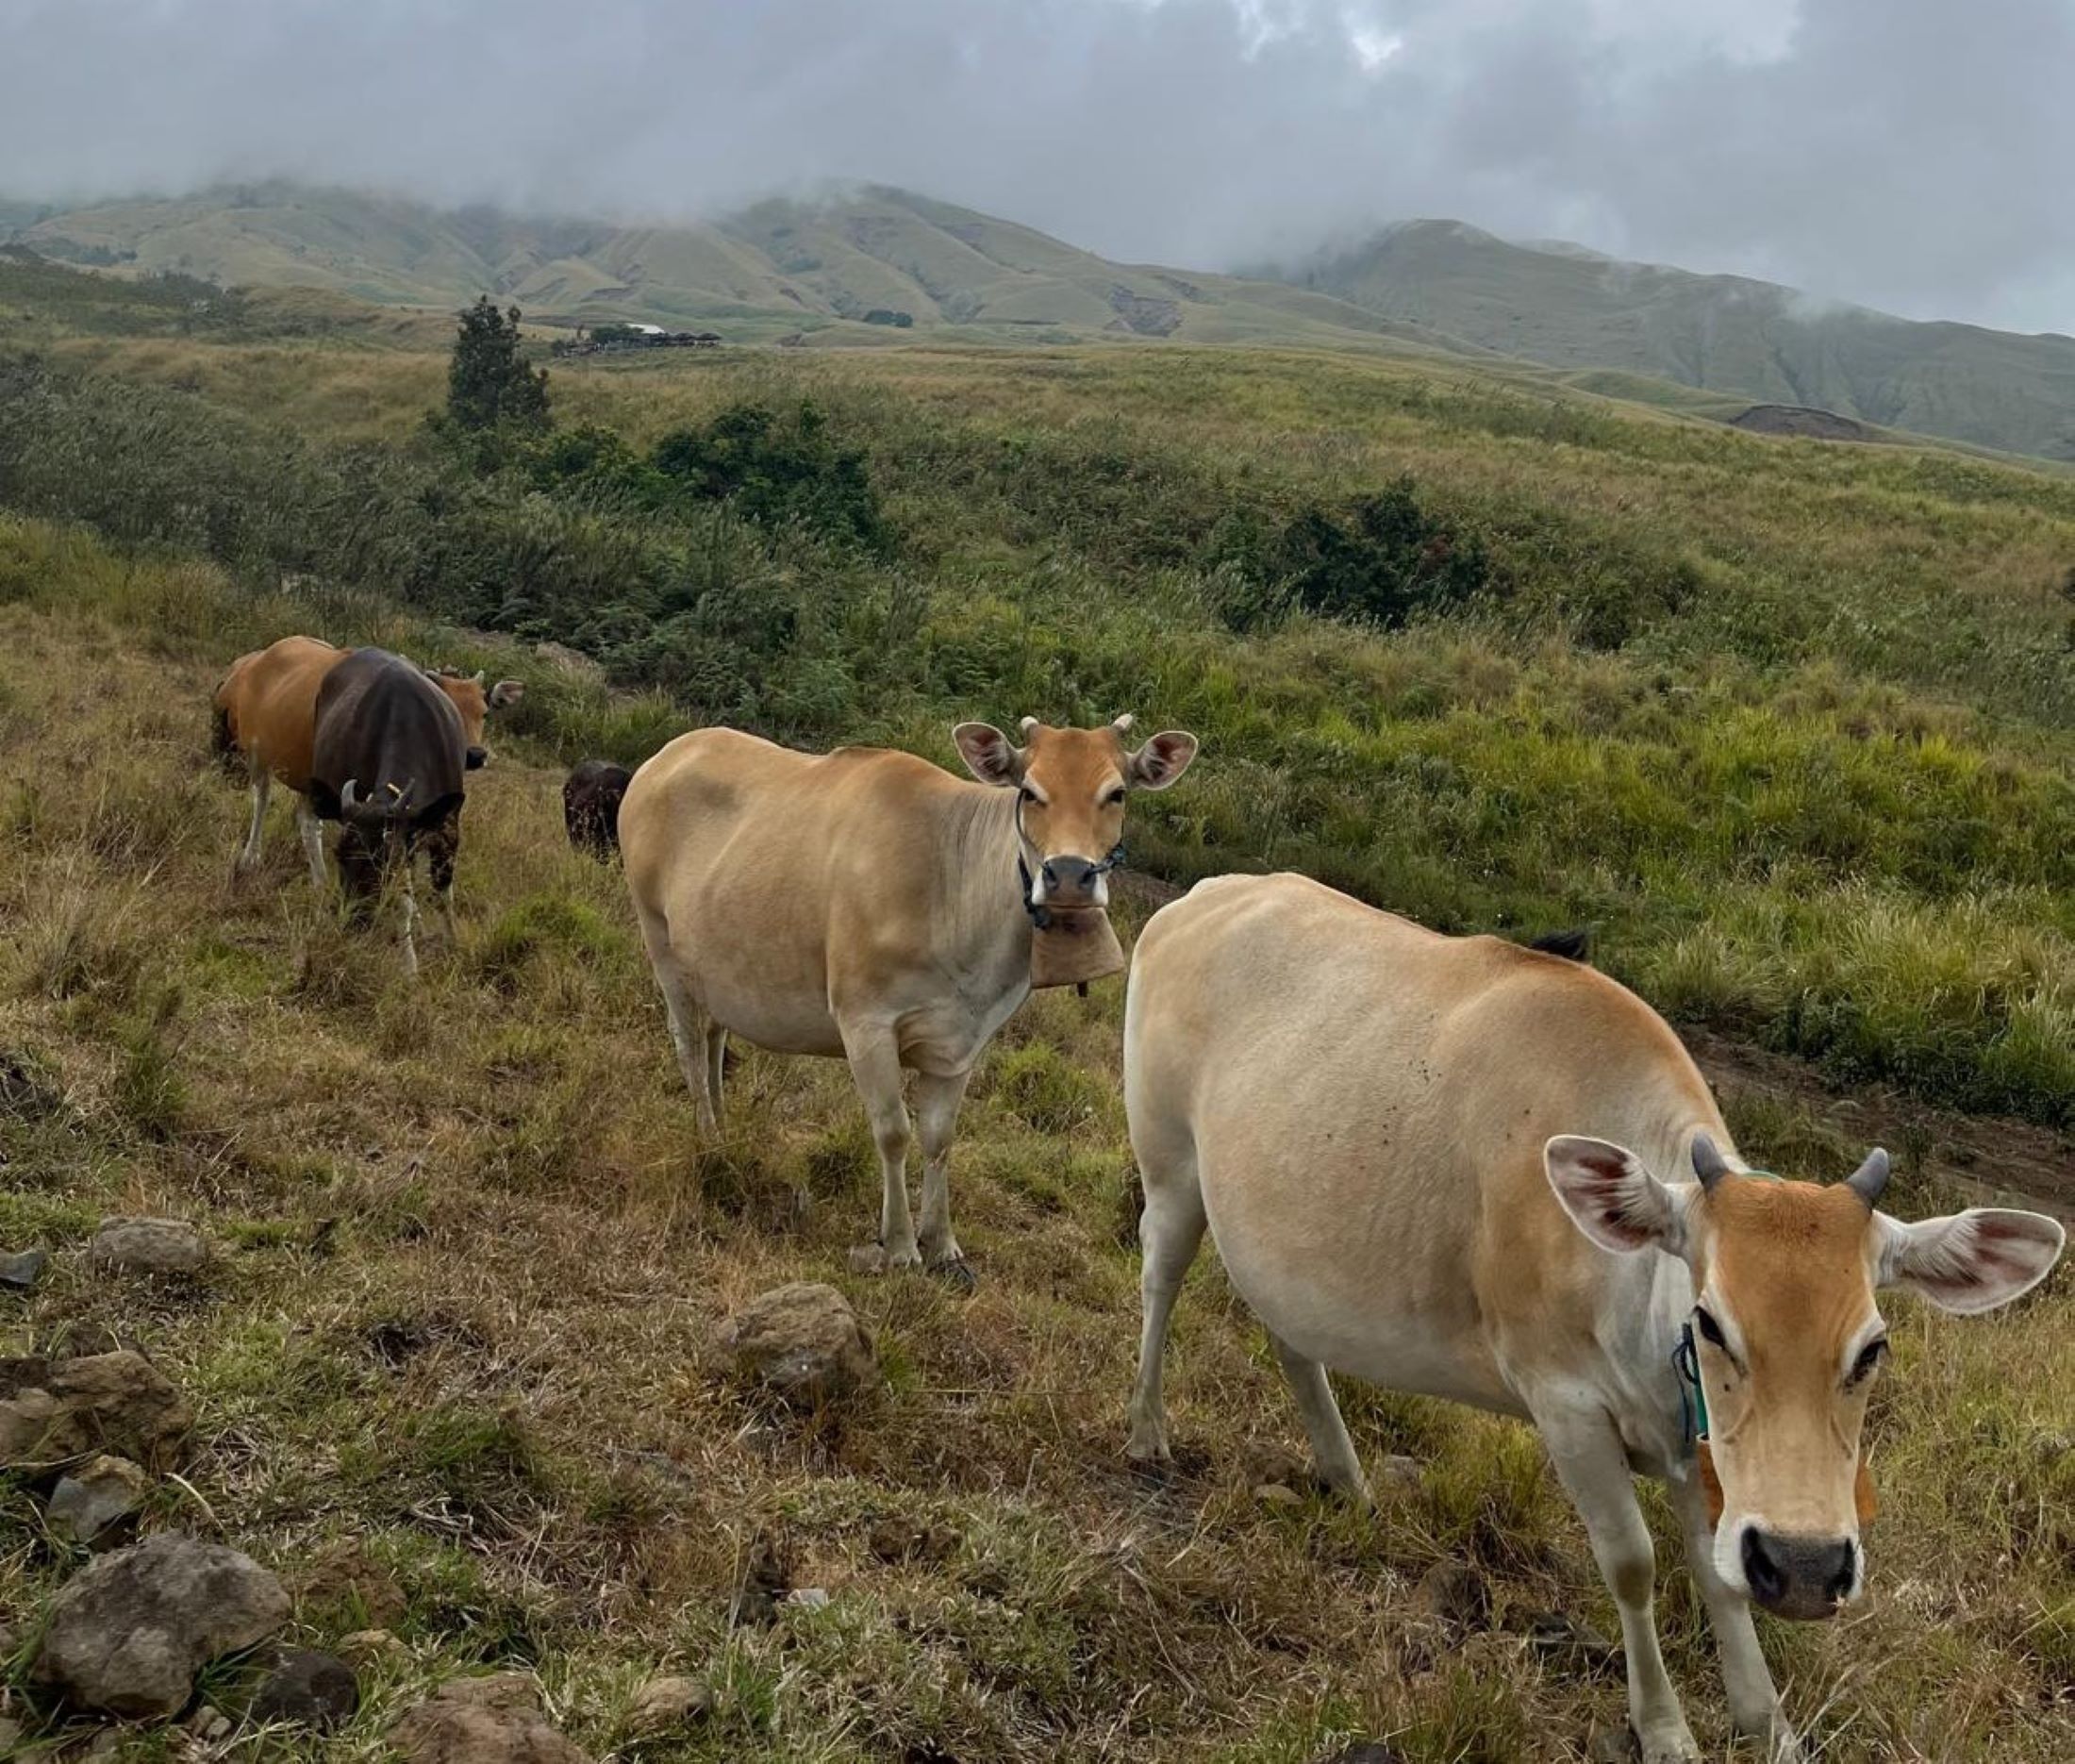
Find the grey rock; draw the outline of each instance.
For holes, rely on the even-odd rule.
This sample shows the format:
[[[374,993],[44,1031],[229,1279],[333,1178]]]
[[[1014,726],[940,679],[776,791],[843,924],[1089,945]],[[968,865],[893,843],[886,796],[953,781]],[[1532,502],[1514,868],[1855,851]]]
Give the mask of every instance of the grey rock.
[[[652,1736],[685,1727],[710,1711],[713,1702],[712,1692],[705,1682],[686,1676],[667,1675],[650,1680],[637,1692],[629,1706],[626,1724],[635,1735]]]
[[[1351,1745],[1340,1751],[1320,1759],[1316,1764],[1405,1764],[1403,1755],[1380,1742],[1365,1741]]]
[[[312,1649],[284,1650],[255,1696],[250,1708],[251,1719],[261,1723],[286,1723],[324,1733],[350,1721],[358,1708],[359,1693],[356,1672],[342,1658]]]
[[[1531,1617],[1526,1633],[1531,1649],[1552,1668],[1587,1675],[1612,1668],[1620,1657],[1617,1646],[1590,1624],[1561,1612],[1548,1611]]]
[[[382,1661],[407,1657],[408,1650],[395,1635],[385,1629],[376,1628],[353,1632],[340,1639],[335,1648],[339,1656],[357,1670],[364,1670]]]
[[[1378,1468],[1375,1478],[1377,1488],[1389,1495],[1404,1495],[1418,1492],[1423,1484],[1423,1467],[1419,1459],[1404,1455],[1392,1455],[1386,1457]]]
[[[876,1382],[878,1371],[872,1344],[845,1297],[834,1288],[819,1283],[795,1283],[761,1295],[722,1326],[720,1346],[733,1357],[739,1376],[762,1386],[792,1403],[809,1406],[846,1397]]]
[[[104,1222],[88,1245],[88,1263],[97,1270],[137,1273],[191,1275],[204,1271],[212,1256],[209,1242],[198,1230],[184,1222],[170,1219],[112,1217]]]
[[[105,1547],[120,1539],[128,1522],[142,1508],[150,1494],[152,1483],[141,1468],[124,1457],[103,1454],[59,1479],[50,1500],[46,1515],[54,1532],[83,1545]]]
[[[290,1601],[277,1578],[237,1550],[167,1532],[91,1563],[63,1587],[54,1600],[32,1675],[86,1708],[130,1720],[166,1719],[178,1712],[191,1696],[195,1674],[209,1659],[260,1642],[288,1621]]]
[[[1464,1630],[1481,1629],[1488,1623],[1490,1613],[1490,1594],[1487,1583],[1476,1571],[1461,1563],[1443,1561],[1430,1569],[1416,1589],[1415,1603],[1421,1611],[1452,1627]]]
[[[27,1290],[35,1286],[47,1266],[48,1256],[42,1249],[32,1249],[15,1253],[0,1255],[0,1287]]]
[[[390,1744],[407,1764],[590,1764],[586,1755],[546,1722],[538,1683],[527,1673],[506,1673],[454,1680],[406,1714],[390,1731]]]
[[[192,1422],[192,1411],[173,1386],[142,1356],[127,1349],[58,1360],[37,1356],[0,1359],[0,1470],[50,1471],[98,1452],[121,1455],[155,1472],[172,1467]]]
[[[1265,1506],[1297,1506],[1303,1504],[1303,1496],[1286,1483],[1272,1482],[1259,1485],[1252,1490],[1255,1501]]]
[[[788,1606],[815,1611],[825,1609],[831,1602],[831,1594],[823,1588],[803,1588],[794,1589],[786,1595],[784,1602]]]

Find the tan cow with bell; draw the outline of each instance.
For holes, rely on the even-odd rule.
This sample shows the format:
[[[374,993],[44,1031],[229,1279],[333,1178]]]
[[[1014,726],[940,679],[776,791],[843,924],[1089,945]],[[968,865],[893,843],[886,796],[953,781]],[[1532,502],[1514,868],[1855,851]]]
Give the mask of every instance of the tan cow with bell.
[[[1034,950],[1093,920],[1091,974],[1122,966],[1104,919],[1108,871],[1120,855],[1128,791],[1170,786],[1194,757],[1195,737],[1168,731],[1129,751],[1127,716],[1099,729],[1052,728],[1025,719],[1021,748],[987,724],[960,724],[953,737],[977,784],[905,753],[861,747],[811,756],[722,727],[681,736],[639,769],[620,806],[619,833],[630,891],[703,1132],[719,1121],[724,1040],[731,1032],[766,1050],[846,1058],[871,1118],[884,1186],[880,1243],[889,1265],[957,1266],[946,1162],[960,1103],[978,1056],[1033,987]],[[912,1071],[924,1170],[920,1234],[910,1215],[905,1171],[910,1140],[903,1073]],[[1077,977],[1071,967],[1038,975],[1045,984]]]
[[[321,822],[309,804],[309,789],[319,691],[330,672],[352,652],[309,636],[285,636],[266,648],[239,657],[214,692],[215,749],[225,763],[246,772],[253,794],[249,833],[234,864],[237,872],[250,871],[258,862],[265,814],[272,784],[277,780],[297,794],[296,820],[313,883],[321,889],[325,881]],[[484,764],[483,733],[488,711],[517,702],[524,691],[523,681],[505,680],[486,689],[483,674],[469,675],[445,669],[425,672],[452,701],[462,721],[470,770]]]
[[[1143,1334],[1128,1450],[1141,1460],[1168,1456],[1160,1369],[1170,1307],[1207,1223],[1232,1281],[1268,1328],[1327,1481],[1366,1500],[1364,1476],[1328,1384],[1327,1369],[1529,1420],[1538,1427],[1620,1611],[1633,1724],[1649,1764],[1700,1757],[1661,1656],[1652,1621],[1653,1550],[1630,1477],[1638,1471],[1666,1479],[1719,1645],[1733,1721],[1786,1755],[1795,1747],[1752,1626],[1750,1601],[1785,1618],[1828,1618],[1860,1592],[1871,1489],[1859,1455],[1868,1393],[1886,1353],[1879,1290],[1906,1288],[1954,1312],[1984,1312],[2018,1296],[2048,1273],[2064,1245],[2062,1226],[2038,1213],[1983,1208],[1907,1224],[1877,1210],[1888,1159],[1876,1151],[1848,1182],[1827,1187],[1752,1173],[1737,1157],[1706,1084],[1670,1028],[1630,991],[1590,969],[1487,937],[1443,937],[1296,875],[1207,881],[1154,916],[1138,940],[1128,982],[1124,1061],[1129,1130],[1144,1179]],[[1697,1445],[1702,1397],[1711,1438]]]

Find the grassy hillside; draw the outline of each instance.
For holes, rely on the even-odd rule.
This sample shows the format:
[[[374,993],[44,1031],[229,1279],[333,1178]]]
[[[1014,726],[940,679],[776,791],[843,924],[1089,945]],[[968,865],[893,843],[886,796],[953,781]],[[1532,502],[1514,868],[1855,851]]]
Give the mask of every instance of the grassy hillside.
[[[770,201],[717,223],[669,226],[527,220],[489,210],[440,211],[406,200],[276,183],[209,191],[192,197],[109,203],[18,220],[13,234],[25,246],[58,260],[116,270],[174,272],[241,286],[316,289],[363,301],[449,307],[489,291],[558,325],[630,318],[673,325],[722,324],[738,341],[805,330],[831,341],[883,341],[897,313],[918,326],[996,340],[1154,336],[1215,342],[1258,339],[1446,351],[1459,346],[1359,307],[1279,285],[1118,265],[1027,228],[898,191],[860,187],[818,202]]]
[[[1134,923],[1152,891],[1224,869],[1299,867],[1444,927],[1594,925],[1602,961],[1697,1035],[1751,1157],[1835,1176],[1879,1137],[1901,1152],[1900,1207],[2016,1186],[2066,1211],[2075,1099],[2074,482],[1935,450],[1768,441],[1468,361],[1164,346],[793,352],[553,365],[550,435],[459,438],[426,428],[446,362],[380,311],[205,314],[59,277],[15,305],[0,267],[0,1247],[59,1251],[42,1291],[0,1312],[13,1349],[137,1339],[196,1399],[199,1452],[150,1517],[227,1538],[283,1570],[311,1643],[382,1622],[404,1639],[344,1735],[264,1755],[374,1760],[387,1721],[440,1677],[480,1661],[538,1666],[559,1721],[595,1756],[634,1756],[624,1712],[647,1673],[680,1668],[715,1686],[709,1722],[641,1757],[1307,1763],[1352,1736],[1386,1737],[1412,1764],[1575,1760],[1621,1706],[1619,1675],[1537,1651],[1533,1620],[1553,1609],[1613,1624],[1575,1521],[1524,1429],[1349,1387],[1359,1448],[1415,1459],[1373,1520],[1311,1496],[1271,1356],[1206,1256],[1183,1300],[1172,1386],[1183,1476],[1147,1489],[1120,1464],[1137,1304],[1114,985],[1020,1013],[976,1081],[953,1175],[977,1291],[847,1271],[873,1216],[869,1136],[841,1070],[743,1052],[727,1134],[698,1143],[617,877],[563,849],[559,768],[589,753],[637,760],[689,724],[727,721],[807,743],[888,740],[947,760],[954,719],[1137,715],[1204,738],[1189,778],[1133,809]],[[1875,1405],[1874,1599],[1843,1626],[1765,1630],[1791,1709],[1838,1760],[2060,1759],[2075,1745],[2075,1407],[2066,1271],[2011,1315],[1967,1323],[1892,1305],[1898,1363]],[[465,818],[461,938],[408,987],[385,937],[349,929],[305,886],[284,814],[252,884],[227,880],[244,799],[208,761],[207,692],[226,657],[296,628],[526,678]],[[880,1342],[888,1386],[857,1410],[788,1419],[729,1386],[710,1331],[743,1298],[795,1277],[843,1285]],[[206,1282],[149,1290],[89,1276],[73,1253],[107,1212],[196,1216],[229,1251]],[[23,1489],[0,1480],[0,1623],[24,1639],[73,1560]],[[1723,1728],[1711,1649],[1659,1507],[1668,1658],[1704,1738]],[[730,1595],[764,1540],[829,1606],[731,1627]],[[1495,1621],[1464,1636],[1424,1612],[1418,1583],[1441,1562],[1484,1577]],[[8,1715],[45,1727],[19,1646],[5,1669]],[[592,657],[603,682],[536,649],[549,640]],[[180,1748],[153,1734],[117,1756],[163,1760]]]
[[[839,1066],[743,1054],[724,1139],[699,1144],[616,874],[567,853],[540,738],[506,734],[469,793],[459,886],[462,936],[409,985],[387,939],[350,930],[309,890],[284,815],[257,876],[230,883],[244,799],[208,760],[206,697],[224,653],[309,624],[443,659],[539,668],[357,598],[257,599],[208,566],[124,558],[72,532],[0,516],[0,790],[8,863],[0,870],[1,1243],[58,1252],[44,1288],[0,1318],[11,1352],[117,1338],[141,1343],[198,1407],[196,1452],[147,1516],[252,1551],[295,1589],[297,1639],[319,1646],[376,1623],[405,1644],[367,1676],[362,1714],[333,1739],[248,1739],[236,1756],[373,1761],[392,1718],[454,1671],[492,1663],[539,1671],[559,1723],[596,1756],[632,1756],[626,1709],[649,1673],[687,1670],[713,1685],[713,1714],[646,1759],[1309,1761],[1353,1736],[1386,1737],[1411,1764],[1583,1759],[1589,1733],[1620,1721],[1620,1674],[1538,1652],[1525,1637],[1552,1609],[1613,1628],[1581,1531],[1524,1428],[1349,1387],[1348,1416],[1365,1455],[1411,1457],[1373,1519],[1303,1491],[1300,1433],[1265,1345],[1206,1256],[1183,1298],[1170,1388],[1185,1473],[1166,1489],[1136,1484],[1120,1459],[1137,1312],[1114,987],[1037,1000],[1009,1026],[974,1090],[954,1162],[962,1229],[982,1278],[971,1298],[921,1277],[855,1278],[844,1257],[873,1219],[869,1137]],[[1790,1706],[1837,1760],[2059,1759],[2075,1738],[2062,1691],[2075,1659],[2075,1465],[2063,1277],[2014,1315],[1968,1324],[1893,1305],[1895,1354],[1869,1435],[1888,1506],[1873,1534],[1875,1598],[1849,1625],[1765,1630]],[[858,1406],[805,1419],[766,1408],[730,1386],[710,1333],[747,1296],[789,1278],[833,1279],[850,1293],[881,1346],[888,1386]],[[206,1279],[154,1287],[87,1275],[76,1250],[108,1212],[177,1214],[203,1223],[223,1248]],[[1732,1117],[1751,1154],[1834,1176],[1858,1156],[1863,1112],[1731,1084]],[[42,1603],[76,1564],[21,1487],[0,1479],[0,1622],[33,1639]],[[1669,1660],[1704,1738],[1723,1728],[1712,1655],[1666,1512],[1652,1505],[1668,1573],[1660,1608]],[[730,1596],[763,1542],[829,1606],[732,1627]],[[1460,1635],[1427,1614],[1416,1589],[1436,1563],[1471,1566],[1493,1598],[1491,1626]],[[1915,1207],[1938,1204],[1942,1133],[1908,1145],[1898,1189]],[[18,1652],[0,1708],[36,1736],[68,1734],[29,1696]],[[136,1734],[103,1755],[140,1762],[190,1756],[165,1732]],[[563,683],[564,718],[604,714],[595,693]],[[235,1706],[235,1671],[213,1674],[207,1694]]]
[[[1958,324],[1912,322],[1863,308],[1823,304],[1771,283],[1615,260],[1573,247],[1543,248],[1509,242],[1455,222],[1407,223],[1291,272],[1291,280],[1402,322],[1429,326],[1500,352],[1565,369],[1602,369],[1640,374],[1743,400],[1820,408],[1886,427],[2057,458],[2075,458],[2075,339],[2057,335],[2022,336]]]

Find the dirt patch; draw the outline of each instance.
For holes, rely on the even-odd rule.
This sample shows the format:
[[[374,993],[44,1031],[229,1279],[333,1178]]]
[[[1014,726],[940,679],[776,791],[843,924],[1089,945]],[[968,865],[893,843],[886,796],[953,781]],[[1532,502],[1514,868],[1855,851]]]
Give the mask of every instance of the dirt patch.
[[[1973,1199],[2034,1206],[2067,1222],[2075,1223],[2075,1148],[2052,1129],[2008,1118],[1968,1115],[1936,1108],[1884,1088],[1855,1088],[1848,1096],[1833,1088],[1807,1063],[1703,1031],[1684,1030],[1682,1038],[1719,1096],[1752,1090],[1799,1102],[1834,1131],[1851,1142],[1909,1149]]]
[[[1755,405],[1728,421],[1729,425],[1751,433],[1804,439],[1870,443],[1882,441],[1880,434],[1860,422],[1822,408],[1768,404]]]

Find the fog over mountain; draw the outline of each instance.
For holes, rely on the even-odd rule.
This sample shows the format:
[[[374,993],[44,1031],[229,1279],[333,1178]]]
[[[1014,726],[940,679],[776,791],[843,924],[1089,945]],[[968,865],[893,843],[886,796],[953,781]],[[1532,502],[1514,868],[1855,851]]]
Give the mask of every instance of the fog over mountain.
[[[0,0],[0,193],[68,200],[275,175],[387,189],[447,204],[487,199],[525,209],[676,220],[707,217],[826,178],[882,180],[1021,220],[1116,258],[1216,267],[1300,255],[1410,215],[1452,215],[1510,238],[1567,238],[1616,255],[1773,278],[1835,300],[2024,329],[2075,329],[2075,110],[2061,89],[2075,58],[2075,6],[2045,0],[595,0],[585,6],[495,0]]]

